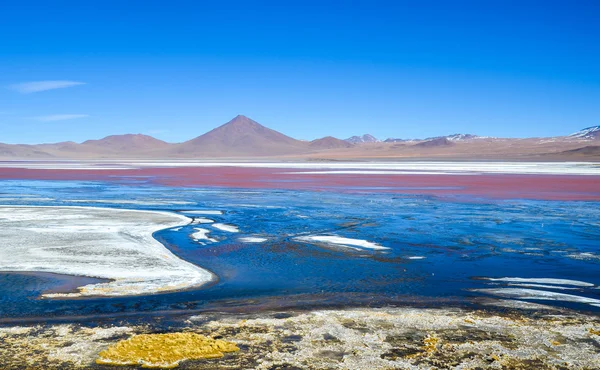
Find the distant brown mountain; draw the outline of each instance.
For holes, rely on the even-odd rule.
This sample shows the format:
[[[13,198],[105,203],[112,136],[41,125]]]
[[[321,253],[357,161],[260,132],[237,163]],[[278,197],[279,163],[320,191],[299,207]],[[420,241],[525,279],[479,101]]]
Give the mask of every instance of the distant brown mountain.
[[[255,156],[278,155],[295,154],[307,151],[307,144],[266,127],[243,115],[239,115],[225,124],[210,131],[196,138],[177,145],[169,152],[178,155],[199,155],[227,157],[232,156]]]
[[[453,145],[452,141],[449,140],[445,137],[439,137],[441,138],[437,138],[420,142],[414,145],[417,147],[425,148],[444,147],[452,146]]]
[[[173,144],[142,134],[111,135],[99,140],[89,140],[82,143],[68,142],[35,145],[13,144],[0,144],[0,158],[13,159],[95,159],[108,158],[117,159],[220,158],[251,158],[266,157],[305,160],[424,159],[467,160],[471,159],[514,160],[599,160],[597,143],[600,138],[600,126],[589,127],[567,136],[522,139],[483,137],[467,134],[460,134],[413,140],[390,139],[383,142],[368,142],[368,135],[363,135],[360,142],[356,144],[329,136],[309,142],[297,140],[262,125],[245,116],[240,115],[225,124],[189,141]]]
[[[565,155],[582,156],[591,156],[600,157],[600,146],[586,146],[581,148],[564,151],[559,154],[561,154]]]
[[[129,158],[129,157],[160,156],[171,146],[171,144],[147,135],[139,134],[126,134],[124,135],[113,135],[97,140],[88,140],[80,144],[73,142],[63,142],[51,144],[40,144],[34,147],[43,152],[48,156],[53,157],[99,158],[119,156]]]
[[[35,145],[13,144],[6,144],[0,143],[0,158],[40,158],[40,159],[53,157],[52,155],[39,148]]]
[[[92,149],[97,149],[119,152],[142,152],[159,151],[168,147],[169,143],[147,135],[139,134],[127,134],[123,135],[113,135],[97,140],[88,140],[79,145]]]
[[[70,141],[66,142],[63,142],[51,144],[41,144],[36,146],[42,150],[43,150],[56,156],[69,155],[69,153],[74,154],[82,154],[88,150],[80,144]],[[105,151],[100,148],[96,148],[100,153],[96,153],[97,155]],[[94,154],[94,149],[90,151]]]
[[[309,148],[320,150],[327,149],[350,148],[356,146],[351,143],[344,140],[341,140],[331,136],[328,136],[323,138],[314,140],[309,143]]]

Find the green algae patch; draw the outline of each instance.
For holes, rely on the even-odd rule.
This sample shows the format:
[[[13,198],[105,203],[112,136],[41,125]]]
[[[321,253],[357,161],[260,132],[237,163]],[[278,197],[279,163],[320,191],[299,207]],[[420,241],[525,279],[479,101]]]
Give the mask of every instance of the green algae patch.
[[[239,348],[233,343],[214,339],[194,333],[169,333],[167,334],[144,334],[136,335],[126,340],[120,341],[99,353],[96,363],[100,365],[114,365],[118,366],[137,365],[146,368],[176,368],[181,361],[190,360],[211,359],[223,357],[225,352],[238,352]]]

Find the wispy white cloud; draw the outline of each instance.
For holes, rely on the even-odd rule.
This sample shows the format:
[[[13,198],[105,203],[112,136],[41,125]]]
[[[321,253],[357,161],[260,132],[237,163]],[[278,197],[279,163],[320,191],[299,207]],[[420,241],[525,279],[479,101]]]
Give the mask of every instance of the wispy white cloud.
[[[56,89],[66,88],[86,84],[83,82],[63,80],[47,80],[45,81],[37,81],[21,83],[8,86],[10,89],[23,94],[26,94],[39,92]]]
[[[83,114],[58,114],[54,115],[49,115],[43,116],[33,117],[34,119],[39,121],[46,122],[58,121],[76,119],[89,117],[89,115]]]

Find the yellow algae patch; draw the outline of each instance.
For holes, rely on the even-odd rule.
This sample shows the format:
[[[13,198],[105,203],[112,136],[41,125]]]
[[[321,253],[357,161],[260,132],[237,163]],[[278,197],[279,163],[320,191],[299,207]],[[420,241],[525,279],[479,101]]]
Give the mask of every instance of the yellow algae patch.
[[[100,353],[96,363],[102,365],[140,365],[145,368],[176,368],[182,360],[191,360],[220,358],[227,352],[235,352],[240,350],[235,344],[221,340],[216,340],[194,333],[170,333],[166,334],[146,334],[136,335],[126,340],[120,341]]]
[[[431,354],[435,352],[437,350],[437,346],[439,342],[440,341],[438,337],[434,335],[430,335],[423,340],[424,346],[423,350],[425,350],[427,354]]]
[[[407,355],[405,358],[410,359],[415,358],[421,356],[431,355],[437,351],[440,340],[435,334],[431,334],[423,339],[423,344],[422,348],[423,352],[419,352]]]
[[[596,330],[592,328],[590,328],[589,331],[590,334],[596,335],[600,336],[600,330]]]

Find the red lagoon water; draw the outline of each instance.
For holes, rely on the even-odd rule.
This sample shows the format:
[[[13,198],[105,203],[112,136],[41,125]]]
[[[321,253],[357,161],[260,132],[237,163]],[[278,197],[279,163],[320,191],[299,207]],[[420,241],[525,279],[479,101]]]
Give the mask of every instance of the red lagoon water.
[[[470,196],[500,199],[580,200],[595,201],[600,200],[600,176],[564,175],[484,174],[462,175],[403,174],[303,174],[297,169],[273,168],[224,167],[179,167],[175,168],[151,167],[132,169],[106,170],[0,168],[0,179],[55,180],[113,181],[120,182],[133,179],[159,185],[179,187],[218,187],[353,192],[374,193],[379,192],[428,195],[447,197],[458,196]]]

